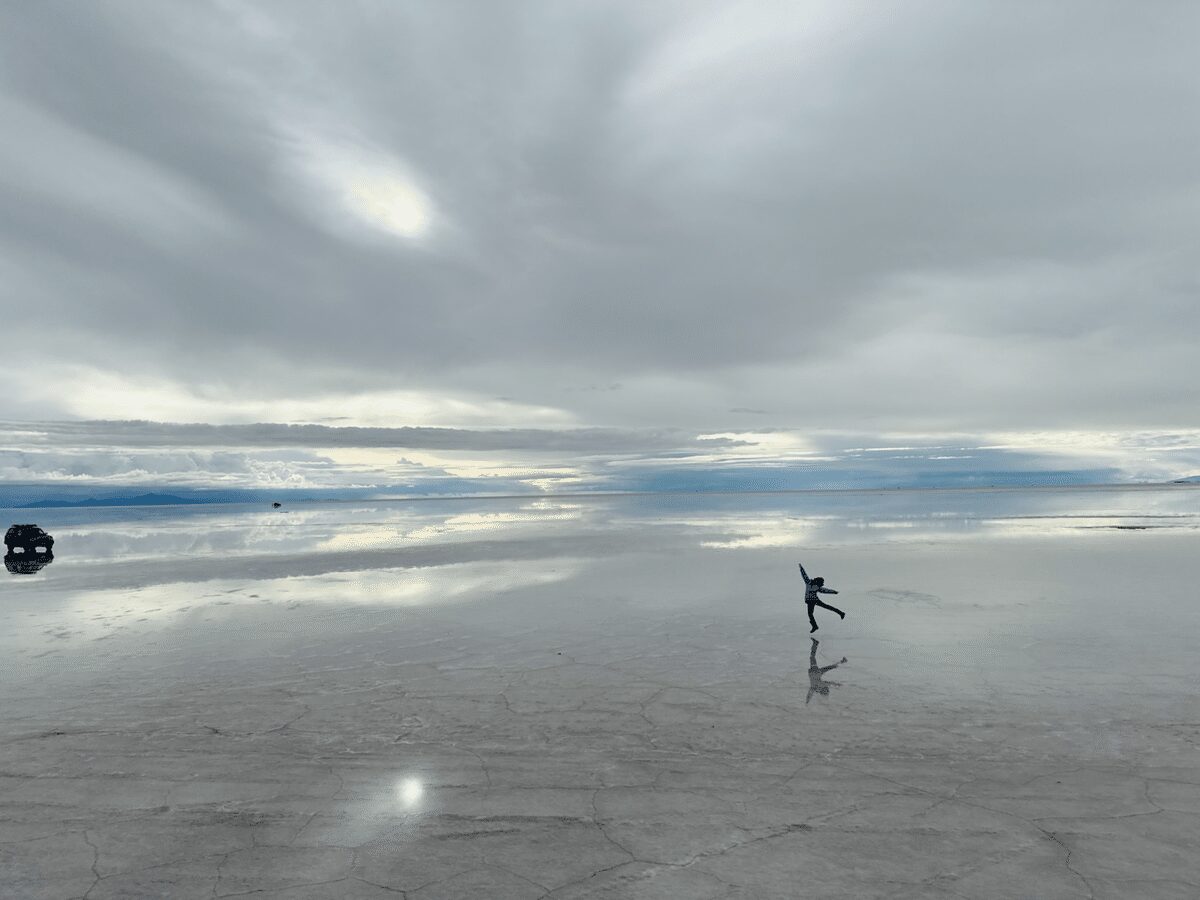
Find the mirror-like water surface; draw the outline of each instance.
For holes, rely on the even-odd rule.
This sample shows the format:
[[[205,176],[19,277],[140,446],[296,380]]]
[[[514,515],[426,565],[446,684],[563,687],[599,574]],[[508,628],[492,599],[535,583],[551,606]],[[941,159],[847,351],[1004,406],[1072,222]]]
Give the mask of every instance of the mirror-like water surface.
[[[794,896],[794,880],[819,869],[828,887],[853,896],[928,896],[938,882],[959,895],[987,896],[1021,872],[1037,872],[1032,895],[1087,896],[1083,885],[1191,882],[1199,780],[1195,639],[1200,630],[1199,492],[1175,488],[516,499],[161,510],[18,511],[13,521],[36,522],[55,537],[55,561],[33,574],[6,576],[0,596],[3,858],[30,885],[51,885],[64,896],[153,896],[166,885],[217,895],[341,883],[365,896],[469,881],[493,896],[636,896],[651,883],[675,896]],[[818,631],[810,637],[797,561],[836,590],[846,619],[817,608]],[[828,852],[851,842],[851,858]],[[297,847],[310,867],[297,875]]]

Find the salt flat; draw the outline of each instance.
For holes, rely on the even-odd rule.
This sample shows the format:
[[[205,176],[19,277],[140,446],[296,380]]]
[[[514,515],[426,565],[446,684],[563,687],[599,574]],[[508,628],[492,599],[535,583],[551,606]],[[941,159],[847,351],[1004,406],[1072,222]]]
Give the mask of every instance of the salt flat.
[[[1197,664],[1200,492],[1182,486],[1156,490],[981,491],[498,500],[188,510],[8,511],[11,521],[36,521],[56,536],[55,561],[35,575],[5,576],[0,594],[0,896],[16,898],[627,898],[1157,898],[1200,895],[1200,668]],[[837,589],[846,620],[818,609],[819,644],[810,639],[797,560]]]

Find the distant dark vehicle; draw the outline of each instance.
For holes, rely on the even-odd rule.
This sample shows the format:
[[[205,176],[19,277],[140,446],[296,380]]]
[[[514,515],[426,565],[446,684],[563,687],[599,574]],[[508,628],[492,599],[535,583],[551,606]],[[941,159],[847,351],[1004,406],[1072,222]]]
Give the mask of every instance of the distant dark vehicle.
[[[283,505],[279,502],[273,502],[272,505],[273,508],[279,508]]]
[[[5,544],[9,555],[18,554],[51,553],[54,543],[54,538],[35,524],[13,524],[6,533]]]
[[[6,568],[11,574],[33,574],[54,560],[53,552],[54,538],[35,524],[14,524],[6,531],[5,542],[7,550],[4,560]]]

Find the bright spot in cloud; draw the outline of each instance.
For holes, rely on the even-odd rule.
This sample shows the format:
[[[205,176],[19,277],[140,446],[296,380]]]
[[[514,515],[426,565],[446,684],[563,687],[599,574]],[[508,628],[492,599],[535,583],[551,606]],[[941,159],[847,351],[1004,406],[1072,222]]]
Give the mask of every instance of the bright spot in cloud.
[[[346,202],[350,209],[364,220],[384,230],[406,238],[416,238],[425,233],[429,224],[429,204],[423,194],[409,182],[392,174],[363,174],[352,178],[347,185]]]
[[[427,236],[434,219],[434,204],[419,184],[419,178],[400,157],[359,137],[328,138],[284,128],[292,143],[294,171],[315,190],[303,192],[299,198],[318,222],[348,237],[364,237],[364,227],[372,232],[413,241]]]

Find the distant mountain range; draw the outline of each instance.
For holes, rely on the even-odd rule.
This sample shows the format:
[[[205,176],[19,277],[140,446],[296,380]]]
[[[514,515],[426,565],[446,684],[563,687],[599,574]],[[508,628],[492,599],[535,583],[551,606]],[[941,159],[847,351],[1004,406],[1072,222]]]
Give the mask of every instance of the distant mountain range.
[[[78,485],[34,484],[0,484],[0,508],[54,509],[83,508],[143,507],[183,505],[189,506],[246,503],[297,502],[327,500],[353,500],[377,498],[383,496],[438,496],[455,497],[504,493],[536,493],[533,489],[517,483],[515,488],[498,480],[445,478],[430,480],[424,483],[384,487],[276,489],[256,488],[160,488],[138,492],[138,486],[89,487]]]
[[[77,485],[0,485],[0,508],[35,508],[42,509],[138,507],[268,502],[274,500],[291,501],[320,498],[322,492],[307,491],[221,490],[186,489],[175,491],[154,490],[139,492],[129,486],[112,488],[88,488]]]
[[[26,504],[32,508],[114,507],[135,506],[202,504],[210,501],[193,497],[187,498],[169,494],[147,493],[130,497],[93,498],[64,500],[45,499]]]

